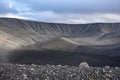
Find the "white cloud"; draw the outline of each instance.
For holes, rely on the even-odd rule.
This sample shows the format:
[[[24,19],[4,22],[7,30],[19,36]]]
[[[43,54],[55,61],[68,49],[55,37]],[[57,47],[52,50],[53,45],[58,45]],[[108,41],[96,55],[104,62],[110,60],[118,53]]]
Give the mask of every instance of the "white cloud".
[[[34,19],[26,17],[16,14],[8,13],[6,14],[2,15],[4,14],[0,15],[0,17],[11,18],[23,19],[30,20],[31,19],[32,20]]]
[[[8,13],[7,14],[1,15],[0,16],[1,17],[13,18],[24,19],[24,17],[14,14]]]
[[[34,15],[33,16],[36,20],[45,22],[49,22],[64,23],[76,24],[87,23],[107,23],[120,22],[120,14],[115,14],[107,13],[103,13],[89,14],[58,14],[53,12],[49,12],[45,11],[47,12],[41,12],[37,13]]]
[[[110,23],[115,22],[120,22],[120,14],[116,14],[104,13],[100,13],[102,14],[99,13],[95,14],[66,14],[66,15],[64,14],[61,16],[65,17],[60,20],[59,19],[57,20],[63,22],[68,23],[72,23],[76,24],[83,23],[98,23],[96,22],[101,23],[99,22],[108,23],[106,22]]]
[[[0,15],[0,17],[16,18],[21,19],[34,20],[42,22],[46,22],[59,23],[63,23],[76,24],[91,23],[107,23],[120,22],[120,14],[103,13],[99,14],[101,13],[91,14],[61,14],[55,13],[51,11],[44,11],[40,12],[35,12],[37,13],[29,12],[22,12],[18,14],[6,13],[8,14]]]

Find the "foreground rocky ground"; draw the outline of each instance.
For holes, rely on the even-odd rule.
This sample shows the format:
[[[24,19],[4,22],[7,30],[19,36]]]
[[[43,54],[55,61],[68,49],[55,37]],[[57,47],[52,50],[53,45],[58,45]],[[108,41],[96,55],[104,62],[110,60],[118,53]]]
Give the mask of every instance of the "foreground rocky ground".
[[[58,66],[52,65],[33,65],[35,64],[30,65],[26,65],[22,64],[24,65],[16,64],[0,64],[0,80],[120,80],[120,68],[118,67],[112,68],[108,66],[102,67],[90,67],[86,65],[85,66],[81,65],[78,67],[73,66],[69,66],[65,65],[66,66],[56,65]]]

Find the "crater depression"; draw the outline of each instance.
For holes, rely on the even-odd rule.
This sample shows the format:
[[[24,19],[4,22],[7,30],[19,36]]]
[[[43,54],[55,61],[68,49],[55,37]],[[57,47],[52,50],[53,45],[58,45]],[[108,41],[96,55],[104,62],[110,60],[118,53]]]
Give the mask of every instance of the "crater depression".
[[[82,62],[87,62],[89,65],[94,66],[103,66],[107,65],[112,66],[120,66],[120,23],[100,23],[80,24],[69,24],[51,23],[47,23],[32,21],[8,18],[0,18],[0,62],[3,63],[7,63],[28,64],[48,64],[59,65],[57,64],[66,65],[70,65],[77,66]]]

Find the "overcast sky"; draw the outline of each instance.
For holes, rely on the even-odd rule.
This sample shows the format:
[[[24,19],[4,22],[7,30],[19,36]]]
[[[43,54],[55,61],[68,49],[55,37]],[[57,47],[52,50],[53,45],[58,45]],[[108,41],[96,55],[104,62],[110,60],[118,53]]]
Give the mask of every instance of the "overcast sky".
[[[105,22],[120,22],[120,0],[0,0],[0,17],[5,17],[16,18],[23,19],[34,20],[42,22],[48,22],[65,23],[71,23],[75,24],[84,23],[88,23]]]

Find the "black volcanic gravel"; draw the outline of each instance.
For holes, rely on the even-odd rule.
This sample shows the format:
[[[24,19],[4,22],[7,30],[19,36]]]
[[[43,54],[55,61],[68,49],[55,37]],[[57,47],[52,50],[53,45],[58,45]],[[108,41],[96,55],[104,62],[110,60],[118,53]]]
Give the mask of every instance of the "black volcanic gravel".
[[[108,66],[104,67],[90,67],[86,68],[82,67],[69,66],[65,65],[66,66],[56,65],[57,66],[53,65],[33,65],[35,64],[30,65],[26,65],[22,64],[24,65],[16,64],[0,64],[0,80],[120,80],[120,68],[118,67],[112,68]]]

